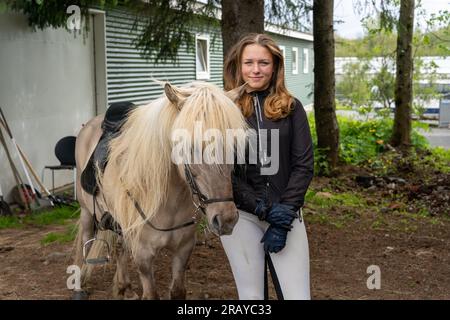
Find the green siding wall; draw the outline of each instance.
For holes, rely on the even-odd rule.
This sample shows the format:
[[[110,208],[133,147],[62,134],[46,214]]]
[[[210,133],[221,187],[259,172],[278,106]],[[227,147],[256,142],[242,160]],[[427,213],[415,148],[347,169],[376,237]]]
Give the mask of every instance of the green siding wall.
[[[152,81],[152,79],[171,82],[176,85],[184,84],[196,80],[196,59],[194,50],[188,51],[186,47],[182,47],[179,51],[179,58],[177,63],[162,63],[156,64],[152,61],[148,61],[142,58],[132,43],[138,31],[131,31],[134,19],[124,11],[108,11],[106,15],[106,39],[108,104],[120,101],[129,101],[139,104],[147,103],[162,94],[162,89],[160,85]],[[312,90],[313,76],[312,69],[312,42],[276,35],[272,35],[278,44],[286,47],[286,76],[287,86],[291,93],[301,100],[304,105],[311,103],[312,97],[308,96]],[[220,30],[215,30],[209,34],[210,42],[210,79],[205,81],[212,82],[222,87],[223,71],[223,65],[222,42]],[[297,75],[292,75],[292,47],[299,47],[299,71]],[[303,48],[308,48],[310,52],[310,66],[308,75],[303,73]]]
[[[313,43],[310,41],[292,38],[286,36],[275,34],[270,34],[277,44],[285,47],[285,72],[286,84],[289,91],[305,105],[311,104],[313,101],[313,85],[314,81],[313,66],[314,61],[313,56]],[[292,48],[298,48],[298,74],[292,74]],[[309,68],[308,73],[305,74],[303,69],[304,57],[303,49],[308,49],[309,53]]]
[[[180,48],[178,63],[160,63],[156,64],[141,57],[139,52],[132,43],[139,31],[132,31],[134,19],[122,11],[112,11],[106,13],[106,37],[107,71],[108,104],[120,101],[129,101],[139,104],[146,103],[162,94],[162,87],[151,79],[171,82],[176,85],[184,84],[196,80],[196,71],[195,50],[188,51],[186,46]],[[218,30],[214,42],[210,33],[210,77],[208,81],[222,86],[222,41]]]

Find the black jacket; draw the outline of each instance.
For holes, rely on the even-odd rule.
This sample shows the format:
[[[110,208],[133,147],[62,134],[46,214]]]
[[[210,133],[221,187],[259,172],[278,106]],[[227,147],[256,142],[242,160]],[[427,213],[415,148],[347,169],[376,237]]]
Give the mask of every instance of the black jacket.
[[[261,175],[261,163],[251,164],[247,155],[245,165],[236,165],[232,176],[234,198],[237,208],[254,214],[257,202],[261,199],[272,202],[278,202],[293,206],[297,210],[303,206],[306,192],[313,177],[314,162],[313,155],[313,145],[306,113],[300,101],[295,99],[294,108],[288,116],[282,119],[273,121],[266,118],[262,108],[262,124],[260,121],[260,127],[268,131],[268,153],[270,157],[270,129],[279,129],[279,170],[273,175]],[[257,119],[256,110],[247,120],[250,127],[257,130]],[[254,93],[258,97],[261,109],[264,105],[264,100],[270,92],[266,91]]]

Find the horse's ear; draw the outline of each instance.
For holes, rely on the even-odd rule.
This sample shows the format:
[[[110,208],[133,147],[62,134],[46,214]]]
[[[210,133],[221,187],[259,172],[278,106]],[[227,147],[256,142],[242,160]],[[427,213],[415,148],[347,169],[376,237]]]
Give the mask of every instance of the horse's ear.
[[[181,109],[181,105],[185,97],[183,95],[176,87],[167,82],[164,86],[164,90],[167,97],[172,104],[173,104],[178,108],[176,109]]]
[[[244,93],[246,88],[247,83],[246,83],[241,86],[226,92],[225,93],[233,102],[237,102],[241,97]]]

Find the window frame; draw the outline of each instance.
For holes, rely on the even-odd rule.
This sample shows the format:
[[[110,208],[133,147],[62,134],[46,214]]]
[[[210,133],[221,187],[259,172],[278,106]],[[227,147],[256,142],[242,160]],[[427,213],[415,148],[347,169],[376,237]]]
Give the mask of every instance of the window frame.
[[[304,48],[303,51],[303,73],[308,74],[309,72],[309,50],[308,48]]]
[[[285,73],[287,72],[286,63],[286,47],[282,45],[279,45],[280,50],[282,54],[284,62],[284,69]]]
[[[196,74],[196,79],[199,80],[209,80],[210,78],[211,71],[210,60],[210,39],[209,35],[205,34],[196,34],[195,43],[195,52]],[[198,43],[199,39],[201,41],[206,41],[206,65],[207,71],[204,71],[200,70],[200,68],[198,58]]]
[[[292,74],[297,75],[299,73],[298,70],[299,61],[298,59],[299,55],[298,53],[298,49],[297,47],[293,47],[292,50]],[[295,58],[295,65],[294,62],[294,56]]]

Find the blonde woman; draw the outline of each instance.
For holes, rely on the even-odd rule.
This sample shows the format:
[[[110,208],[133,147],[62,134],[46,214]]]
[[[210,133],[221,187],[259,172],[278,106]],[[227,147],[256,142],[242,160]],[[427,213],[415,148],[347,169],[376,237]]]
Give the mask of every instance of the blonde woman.
[[[249,34],[242,38],[230,51],[226,58],[224,68],[225,89],[229,90],[247,83],[246,91],[240,99],[238,104],[249,125],[257,133],[257,164],[251,164],[247,157],[247,164],[236,166],[233,178],[234,200],[239,211],[239,220],[230,236],[222,236],[221,240],[231,266],[240,299],[267,299],[267,286],[266,263],[271,271],[277,293],[278,299],[310,299],[309,258],[308,240],[301,212],[306,192],[313,177],[313,150],[311,136],[306,114],[300,101],[293,97],[286,88],[284,76],[284,60],[280,48],[267,34]],[[271,166],[270,161],[277,161],[277,170],[268,174],[263,169]],[[274,143],[278,145],[278,153],[274,147]],[[274,142],[271,135],[278,138]]]

